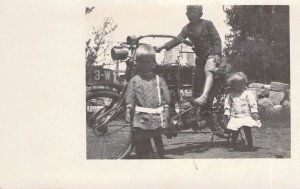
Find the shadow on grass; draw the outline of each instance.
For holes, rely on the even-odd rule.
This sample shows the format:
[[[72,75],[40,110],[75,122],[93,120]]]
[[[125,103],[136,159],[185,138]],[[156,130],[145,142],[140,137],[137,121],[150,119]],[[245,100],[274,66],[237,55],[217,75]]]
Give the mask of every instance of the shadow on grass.
[[[181,146],[170,149],[166,149],[165,152],[166,155],[170,154],[175,155],[183,155],[187,153],[203,153],[213,148],[226,148],[228,145],[229,144],[225,141],[216,141],[212,143],[210,142],[204,141],[206,142],[197,142],[189,143],[191,142],[183,143],[177,143],[169,145],[167,146],[181,145]],[[185,146],[182,146],[183,145]]]

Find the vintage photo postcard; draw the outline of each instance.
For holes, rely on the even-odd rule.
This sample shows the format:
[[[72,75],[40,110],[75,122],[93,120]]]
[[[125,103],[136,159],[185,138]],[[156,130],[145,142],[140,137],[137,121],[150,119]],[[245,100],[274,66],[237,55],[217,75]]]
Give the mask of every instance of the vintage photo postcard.
[[[222,2],[171,0],[161,1],[139,0],[121,1],[95,0],[77,1],[39,1],[15,2],[5,1],[0,3],[1,41],[0,45],[1,63],[0,80],[3,87],[0,110],[0,189],[21,188],[203,188],[300,188],[297,179],[300,175],[298,114],[299,90],[297,86],[300,48],[298,36],[300,29],[298,23],[300,3],[296,1],[228,1]]]
[[[101,4],[97,6],[88,6],[85,13],[87,34],[85,47],[86,51],[86,91],[87,159],[155,159],[241,158],[291,158],[290,91],[290,5],[234,5],[230,6],[220,5],[170,5],[146,4],[148,5]],[[173,9],[166,14],[166,8]],[[157,82],[156,76],[163,80]],[[149,69],[144,64],[153,69]]]

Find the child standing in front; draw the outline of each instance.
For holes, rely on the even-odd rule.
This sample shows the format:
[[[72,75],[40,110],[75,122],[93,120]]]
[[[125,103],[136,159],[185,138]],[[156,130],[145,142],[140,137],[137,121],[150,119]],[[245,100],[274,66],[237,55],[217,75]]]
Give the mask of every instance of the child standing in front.
[[[227,81],[231,91],[226,97],[224,106],[225,110],[224,115],[225,113],[225,122],[229,124],[227,124],[227,128],[232,131],[231,146],[233,149],[231,150],[237,150],[236,144],[239,133],[241,128],[243,128],[246,137],[247,143],[247,151],[254,151],[253,145],[253,141],[251,129],[253,126],[261,127],[261,124],[259,120],[259,116],[257,108],[256,96],[249,90],[247,90],[246,86],[248,82],[247,77],[243,72],[237,72],[230,75]]]
[[[148,159],[153,151],[151,143],[151,138],[153,138],[157,150],[158,158],[164,158],[164,152],[163,143],[161,135],[163,133],[163,129],[167,124],[168,111],[170,100],[170,96],[167,85],[164,79],[152,72],[152,69],[156,62],[155,57],[155,49],[149,45],[140,45],[136,51],[136,57],[137,75],[130,80],[128,85],[126,97],[126,121],[132,121],[133,133],[133,137],[136,147],[136,155],[138,159]]]

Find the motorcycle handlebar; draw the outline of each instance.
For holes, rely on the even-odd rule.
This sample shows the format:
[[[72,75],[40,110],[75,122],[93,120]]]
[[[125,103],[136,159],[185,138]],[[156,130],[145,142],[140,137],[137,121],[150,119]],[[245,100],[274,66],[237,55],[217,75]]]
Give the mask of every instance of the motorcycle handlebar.
[[[183,43],[187,45],[192,47],[194,44],[190,41],[182,38],[176,37],[178,36],[166,35],[159,35],[154,34],[150,35],[140,36],[136,39],[136,44],[139,44],[139,41],[144,38],[152,37],[153,38],[157,37],[162,38],[171,38],[177,40],[181,43]]]
[[[119,46],[116,46],[111,49],[111,56],[113,60],[126,60],[124,59],[128,58],[129,52],[128,50],[132,50],[138,47],[138,45],[145,44],[143,43],[139,43],[140,40],[144,38],[167,38],[171,38],[176,40],[181,43],[183,43],[189,46],[193,47],[193,43],[191,41],[180,38],[176,36],[168,35],[158,35],[155,34],[151,35],[146,35],[137,37],[133,36],[128,36],[126,42],[122,42]],[[159,53],[161,49],[160,50],[156,48],[155,47],[155,51]],[[135,47],[132,46],[135,45]]]

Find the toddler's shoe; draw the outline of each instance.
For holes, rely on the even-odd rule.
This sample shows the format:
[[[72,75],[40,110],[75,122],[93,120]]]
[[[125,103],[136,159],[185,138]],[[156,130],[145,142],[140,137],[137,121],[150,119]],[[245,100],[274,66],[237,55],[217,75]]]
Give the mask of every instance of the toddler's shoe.
[[[205,105],[207,102],[207,96],[201,96],[197,98],[193,101],[193,103],[198,105],[201,106]]]

